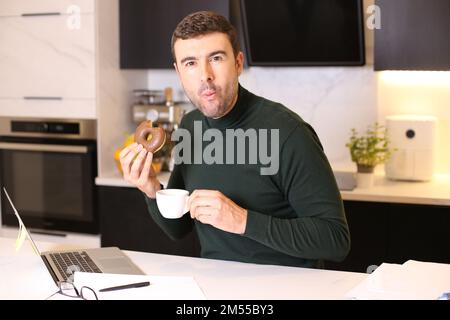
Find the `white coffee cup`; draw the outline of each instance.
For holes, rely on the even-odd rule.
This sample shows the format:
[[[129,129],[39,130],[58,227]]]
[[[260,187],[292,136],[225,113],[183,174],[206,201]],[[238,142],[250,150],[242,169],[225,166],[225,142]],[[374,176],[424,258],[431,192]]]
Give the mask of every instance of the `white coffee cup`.
[[[156,200],[158,208],[163,217],[171,219],[181,218],[184,214],[188,212],[187,201],[190,193],[186,190],[180,189],[164,189],[156,192]]]

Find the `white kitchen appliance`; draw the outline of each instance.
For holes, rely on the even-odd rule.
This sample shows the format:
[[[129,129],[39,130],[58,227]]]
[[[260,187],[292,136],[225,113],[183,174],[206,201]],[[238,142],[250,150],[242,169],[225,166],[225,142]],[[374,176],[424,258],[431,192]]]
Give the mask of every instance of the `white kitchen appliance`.
[[[418,115],[395,115],[386,117],[386,126],[392,147],[396,149],[392,154],[391,158],[387,162],[385,166],[386,177],[390,179],[418,181],[427,181],[432,179],[434,169],[435,149],[436,127],[436,118],[432,116]]]

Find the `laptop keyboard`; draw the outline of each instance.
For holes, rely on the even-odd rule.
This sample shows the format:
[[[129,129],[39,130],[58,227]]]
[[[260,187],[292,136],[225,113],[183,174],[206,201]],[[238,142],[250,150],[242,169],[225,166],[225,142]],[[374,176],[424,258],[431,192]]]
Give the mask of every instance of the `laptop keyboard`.
[[[90,272],[97,273],[101,273],[101,271],[84,250],[81,252],[71,252],[53,253],[49,254],[53,262],[54,262],[65,281],[76,271]]]

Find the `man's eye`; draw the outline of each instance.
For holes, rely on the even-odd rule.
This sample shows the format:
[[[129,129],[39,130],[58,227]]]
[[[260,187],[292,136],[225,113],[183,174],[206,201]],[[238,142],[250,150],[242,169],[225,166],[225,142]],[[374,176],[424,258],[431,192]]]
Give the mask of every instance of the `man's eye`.
[[[214,61],[222,61],[223,59],[223,57],[221,56],[213,56],[212,59]]]
[[[185,63],[186,68],[187,67],[194,66],[195,64],[195,62],[193,61],[189,61]]]

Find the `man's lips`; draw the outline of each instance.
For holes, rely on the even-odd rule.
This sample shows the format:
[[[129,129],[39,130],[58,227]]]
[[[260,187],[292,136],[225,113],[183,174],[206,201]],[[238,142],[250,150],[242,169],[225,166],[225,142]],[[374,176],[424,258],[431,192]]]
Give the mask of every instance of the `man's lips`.
[[[214,90],[206,90],[202,92],[201,96],[207,99],[210,99],[214,97],[216,93],[216,91]]]

